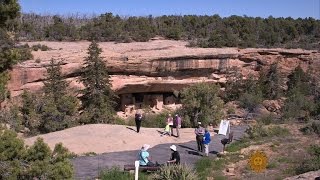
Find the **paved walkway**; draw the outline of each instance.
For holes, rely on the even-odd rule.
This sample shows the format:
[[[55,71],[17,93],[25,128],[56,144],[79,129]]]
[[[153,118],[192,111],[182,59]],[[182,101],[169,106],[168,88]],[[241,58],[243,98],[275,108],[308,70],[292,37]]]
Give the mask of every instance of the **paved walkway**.
[[[109,153],[101,154],[96,156],[78,157],[71,160],[74,166],[76,179],[92,179],[98,176],[98,173],[102,170],[109,168],[113,166],[117,166],[121,168],[126,164],[133,164],[137,157],[139,150],[134,151],[126,151]],[[176,144],[181,157],[181,163],[185,163],[192,166],[202,157],[196,152],[197,146],[195,140],[189,142],[180,144]],[[152,158],[152,161],[156,161],[161,164],[165,163],[170,157],[171,152],[169,148],[170,144],[160,144],[149,149],[150,154]],[[215,135],[212,139],[209,150],[211,156],[216,156],[216,152],[221,152],[223,147],[220,140],[227,137],[221,135]],[[243,136],[246,126],[237,126],[235,127],[231,127],[231,129],[234,133],[234,140],[238,140]]]

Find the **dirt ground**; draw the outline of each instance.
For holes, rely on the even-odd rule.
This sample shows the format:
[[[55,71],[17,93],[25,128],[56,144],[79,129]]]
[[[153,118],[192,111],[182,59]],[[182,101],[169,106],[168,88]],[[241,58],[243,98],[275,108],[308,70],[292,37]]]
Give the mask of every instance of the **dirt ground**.
[[[102,124],[92,124],[72,128],[61,131],[50,133],[29,138],[25,139],[25,143],[29,145],[33,144],[35,140],[39,137],[43,138],[46,143],[53,149],[55,145],[60,142],[71,151],[79,155],[84,153],[93,152],[98,154],[105,153],[123,151],[128,151],[133,150],[140,149],[143,144],[148,144],[152,147],[159,144],[174,143],[182,143],[190,141],[195,139],[194,134],[194,130],[189,128],[181,129],[180,132],[180,138],[165,136],[161,137],[160,132],[164,130],[161,128],[141,128],[139,133],[137,133],[135,127],[129,126],[118,125]],[[173,133],[176,133],[175,129]]]

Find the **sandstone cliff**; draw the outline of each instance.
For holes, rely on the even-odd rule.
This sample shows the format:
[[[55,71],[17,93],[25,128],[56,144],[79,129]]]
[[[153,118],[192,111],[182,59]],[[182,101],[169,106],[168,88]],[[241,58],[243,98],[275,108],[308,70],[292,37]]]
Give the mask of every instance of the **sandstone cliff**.
[[[244,75],[253,74],[257,74],[260,69],[273,63],[278,62],[283,73],[287,73],[300,64],[305,69],[310,63],[316,70],[320,70],[320,52],[297,49],[261,49],[215,48],[190,48],[186,46],[187,42],[180,41],[160,40],[155,40],[148,42],[122,43],[116,44],[112,42],[107,42],[99,43],[103,51],[102,55],[110,71],[113,88],[118,94],[152,92],[171,92],[175,90],[179,90],[189,84],[205,81],[224,83],[227,69],[233,66],[239,67]],[[22,93],[25,89],[35,91],[41,89],[46,72],[45,68],[48,64],[51,58],[63,61],[62,69],[67,80],[71,82],[69,87],[78,89],[83,87],[77,82],[77,78],[81,72],[81,67],[90,42],[82,41],[80,42],[30,42],[27,44],[31,45],[40,43],[48,46],[53,49],[49,51],[33,51],[34,60],[26,61],[15,66],[10,73],[11,79],[8,85],[12,98]]]

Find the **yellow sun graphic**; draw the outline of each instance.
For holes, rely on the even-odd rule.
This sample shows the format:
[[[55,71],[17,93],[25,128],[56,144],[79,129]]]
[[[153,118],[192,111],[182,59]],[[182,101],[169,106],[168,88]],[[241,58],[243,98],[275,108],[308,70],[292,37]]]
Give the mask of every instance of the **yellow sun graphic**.
[[[265,153],[261,151],[255,151],[255,152],[251,154],[249,160],[249,164],[252,170],[256,172],[261,172],[265,170],[267,165],[267,157]]]

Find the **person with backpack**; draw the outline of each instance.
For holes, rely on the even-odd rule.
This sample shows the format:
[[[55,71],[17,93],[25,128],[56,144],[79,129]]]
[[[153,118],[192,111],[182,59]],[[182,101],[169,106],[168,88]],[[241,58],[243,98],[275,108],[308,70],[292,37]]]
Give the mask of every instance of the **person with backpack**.
[[[141,125],[142,118],[142,114],[139,112],[138,111],[135,115],[135,121],[136,125],[137,133],[139,133]]]
[[[139,163],[140,166],[154,166],[154,164],[155,163],[151,162],[151,157],[148,151],[147,151],[150,147],[150,145],[146,144],[144,144],[141,149],[138,155]]]
[[[208,158],[209,154],[209,145],[211,141],[211,136],[208,130],[209,129],[205,129],[205,133],[203,138],[203,142],[205,151],[205,156],[207,156]]]
[[[179,131],[179,130],[181,127],[181,118],[177,113],[175,116],[174,123],[175,128],[176,126],[177,137],[179,137],[180,136]]]

